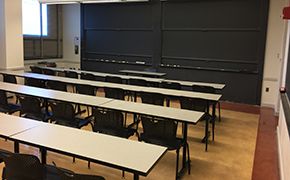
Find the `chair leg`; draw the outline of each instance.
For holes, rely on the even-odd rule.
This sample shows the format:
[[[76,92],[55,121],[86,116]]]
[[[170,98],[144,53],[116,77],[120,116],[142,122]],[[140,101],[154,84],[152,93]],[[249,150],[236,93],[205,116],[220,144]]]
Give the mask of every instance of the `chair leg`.
[[[218,106],[219,116],[219,122],[221,122],[221,111],[220,102],[218,102]]]
[[[179,149],[176,150],[177,155],[176,162],[176,175],[175,179],[177,180],[178,178],[179,164]]]
[[[188,165],[188,173],[190,176],[191,171],[191,167],[190,156],[189,145],[186,141],[187,150],[188,162],[187,161]]]
[[[90,161],[88,161],[88,169],[90,169]]]
[[[75,163],[75,157],[73,157],[73,163]]]
[[[125,172],[126,171],[122,170],[122,179],[125,179]]]

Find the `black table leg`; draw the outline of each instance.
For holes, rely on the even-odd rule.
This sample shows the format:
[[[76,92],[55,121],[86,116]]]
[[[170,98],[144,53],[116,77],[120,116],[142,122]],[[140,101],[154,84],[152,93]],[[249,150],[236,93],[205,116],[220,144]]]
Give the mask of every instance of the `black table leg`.
[[[19,153],[19,142],[15,141],[14,144],[14,153]]]
[[[139,180],[139,175],[135,173],[134,174],[134,180]]]
[[[212,112],[212,139],[214,142],[214,137],[215,133],[214,132],[215,126],[216,112],[216,103],[213,103]]]
[[[46,157],[47,153],[46,149],[42,148],[40,149],[41,153],[41,160],[42,164],[46,164]]]
[[[182,159],[183,157],[182,162],[182,168],[186,167],[186,163],[187,165],[186,160],[186,153],[187,145],[186,147],[187,137],[187,131],[188,127],[187,123],[184,123],[183,126],[183,141],[185,142],[183,148],[183,155]]]

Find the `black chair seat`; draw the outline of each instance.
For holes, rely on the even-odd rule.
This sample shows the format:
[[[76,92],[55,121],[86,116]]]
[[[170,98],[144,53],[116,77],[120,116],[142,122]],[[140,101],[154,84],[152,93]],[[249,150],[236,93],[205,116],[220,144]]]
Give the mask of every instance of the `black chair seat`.
[[[71,120],[71,121],[66,120],[68,119],[63,119],[59,118],[56,120],[56,124],[57,124],[70,127],[78,128],[82,128],[82,127],[87,125],[91,122],[90,121],[89,119],[80,119],[76,118]]]
[[[12,114],[16,112],[21,110],[21,107],[19,105],[15,104],[7,104],[7,106],[5,107],[0,107],[0,112],[5,113]]]
[[[154,144],[167,147],[169,151],[170,150],[175,150],[181,148],[184,143],[183,139],[179,138],[173,139],[161,139],[158,137],[147,136],[142,133],[141,132],[140,139],[141,139],[146,142],[152,144]]]
[[[27,114],[23,114],[22,117],[23,117],[35,120],[47,122],[50,117],[51,116],[43,114],[39,114],[25,113]]]

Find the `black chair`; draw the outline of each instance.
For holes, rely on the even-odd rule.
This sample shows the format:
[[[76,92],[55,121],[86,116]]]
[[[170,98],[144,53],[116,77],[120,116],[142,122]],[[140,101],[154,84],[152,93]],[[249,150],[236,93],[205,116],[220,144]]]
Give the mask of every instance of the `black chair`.
[[[163,106],[164,104],[164,95],[157,93],[153,93],[141,92],[140,94],[142,102],[143,103],[157,105]]]
[[[64,73],[65,73],[65,77],[76,79],[78,79],[78,73],[74,71],[65,70]],[[76,91],[75,85],[72,85],[73,89],[73,92],[77,92]]]
[[[82,128],[84,126],[88,125],[90,122],[91,121],[87,118],[84,119],[76,116],[74,108],[72,104],[64,102],[59,102],[55,101],[50,103],[49,103],[52,110],[52,114],[51,119],[53,122],[54,120],[56,124],[62,125],[70,127],[78,128]]]
[[[162,83],[161,81],[160,87],[162,88],[173,89],[177,90],[181,90],[181,84],[176,82],[169,82],[163,81]]]
[[[81,79],[89,80],[93,80],[94,81],[95,80],[95,76],[94,75],[90,73],[86,73],[82,72],[80,76]]]
[[[64,71],[65,75],[65,77],[71,78],[78,79],[78,73],[73,71],[66,71],[68,70]]]
[[[193,91],[207,93],[211,93],[215,94],[216,92],[215,88],[210,86],[203,86],[197,85],[193,85],[192,88]],[[217,103],[218,107],[219,117],[219,121],[221,121],[221,108],[219,100]]]
[[[67,87],[66,83],[58,81],[54,81],[51,80],[47,81],[46,86],[47,88],[55,90],[67,92]]]
[[[7,99],[7,95],[5,91],[1,90],[0,91],[0,112],[10,114],[12,114],[18,111],[20,111],[21,107],[19,105],[15,104],[9,103]]]
[[[106,76],[105,79],[106,82],[108,82],[122,84],[122,78],[114,76]]]
[[[39,79],[31,78],[25,78],[25,85],[30,86],[42,88],[45,88],[45,82]]]
[[[54,166],[42,164],[36,156],[27,154],[22,154],[12,153],[5,151],[1,150],[0,155],[5,163],[5,167],[3,169],[2,175],[2,179],[13,180],[59,180],[61,179],[59,175],[58,170]]]
[[[188,173],[190,174],[190,161],[189,146],[187,142],[186,143],[184,139],[176,137],[177,133],[177,129],[178,125],[177,122],[171,120],[155,118],[145,116],[141,116],[141,121],[143,128],[143,132],[140,136],[140,140],[149,143],[167,147],[169,151],[170,150],[176,150],[177,157],[176,158],[176,179],[180,178],[179,177],[178,175],[179,167],[179,156],[180,148],[186,146],[188,159],[187,160],[188,169],[189,169]]]
[[[128,84],[130,85],[141,86],[147,87],[148,86],[148,82],[147,81],[142,79],[138,79],[131,78],[128,80]],[[135,92],[128,92],[129,98],[132,99],[130,100],[135,102],[137,101],[137,97],[141,95],[140,94]]]
[[[17,84],[17,80],[15,76],[16,75],[3,74],[3,81],[6,82],[10,83]]]
[[[105,92],[105,97],[108,98],[116,99],[120,100],[124,100],[125,98],[125,93],[123,89],[115,88],[104,88]]]
[[[193,99],[186,98],[182,98],[180,99],[181,109],[193,110],[196,111],[205,112],[205,115],[201,119],[206,121],[206,126],[208,126],[208,122],[212,119],[212,117],[209,113],[209,105],[207,101],[206,100],[197,98]],[[205,149],[207,150],[207,140],[209,136],[209,132],[205,132],[205,136],[203,140],[201,141],[206,143],[206,145]],[[214,141],[214,134],[215,124],[213,121],[212,126],[212,132],[213,136],[212,137]]]
[[[11,83],[16,84],[17,84],[17,80],[15,76],[16,75],[4,74],[3,75],[3,82]],[[16,95],[16,105],[18,103],[18,99]],[[13,98],[13,96],[9,96],[11,97],[7,97],[9,98]]]
[[[40,68],[36,66],[30,66],[31,72],[34,73],[42,74],[43,73],[41,68]]]
[[[93,129],[94,132],[97,132],[110,135],[126,138],[128,138],[133,135],[134,135],[134,131],[135,133],[137,128],[133,129],[134,124],[130,125],[131,126],[126,127],[123,114],[119,111],[105,110],[94,108],[93,113],[94,118]]]
[[[35,120],[47,122],[50,117],[50,115],[48,115],[45,109],[45,108],[42,107],[42,102],[38,98],[30,96],[19,96],[20,103],[21,105],[20,116],[23,117],[33,119]]]
[[[160,87],[163,88],[177,90],[181,90],[181,84],[179,83],[173,82],[169,82],[163,81],[162,83],[161,81]],[[179,98],[174,97],[170,96],[166,96],[166,106],[169,107],[170,107],[170,101],[173,100],[179,100]]]
[[[142,86],[146,86],[145,87],[149,84],[148,83],[146,80],[142,79],[137,79],[131,78],[128,80],[128,84],[131,85]]]
[[[95,96],[96,96],[96,88],[93,86],[87,85],[83,85],[80,84],[76,85],[76,92],[80,94]],[[76,106],[78,107],[78,112],[82,112],[81,111],[80,105]],[[87,106],[88,115],[90,115],[89,111],[89,107]]]
[[[50,69],[43,69],[43,74],[48,75],[56,76],[54,75],[56,75],[55,71],[54,71]]]

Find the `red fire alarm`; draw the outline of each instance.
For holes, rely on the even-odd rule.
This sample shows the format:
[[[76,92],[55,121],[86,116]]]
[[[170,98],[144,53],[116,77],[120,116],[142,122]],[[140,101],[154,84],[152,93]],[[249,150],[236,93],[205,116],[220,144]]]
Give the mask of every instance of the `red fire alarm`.
[[[283,19],[290,19],[290,6],[288,7],[284,7],[283,12]]]

